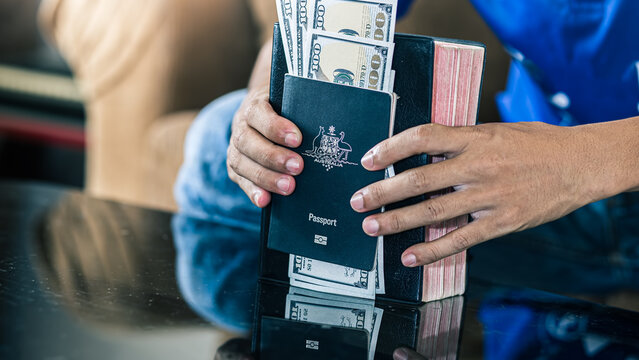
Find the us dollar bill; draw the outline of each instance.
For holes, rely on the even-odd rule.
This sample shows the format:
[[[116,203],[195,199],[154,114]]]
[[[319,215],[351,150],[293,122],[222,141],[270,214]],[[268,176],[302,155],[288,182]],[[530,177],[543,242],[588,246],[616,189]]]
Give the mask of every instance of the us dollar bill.
[[[389,82],[394,44],[392,43],[357,38],[350,36],[329,33],[324,31],[312,30],[307,38],[309,50],[306,56],[308,65],[303,76],[309,78],[376,90],[389,91],[388,86]]]
[[[295,0],[296,4],[296,20],[295,39],[294,43],[296,52],[296,69],[294,69],[293,74],[300,76],[302,76],[306,58],[305,58],[304,54],[308,52],[308,48],[309,44],[306,40],[309,32],[312,27],[313,15],[313,9],[310,4],[311,0]]]
[[[298,62],[296,54],[298,53],[298,46],[296,42],[297,14],[297,0],[276,0],[276,4],[281,36],[285,54],[288,72],[297,75],[301,75],[301,73],[295,73],[294,70],[298,68]]]
[[[381,41],[392,42],[394,37],[397,7],[397,0],[380,0],[376,1],[356,0],[308,0],[312,5],[312,11],[314,15],[312,28],[336,33]]]
[[[285,318],[297,321],[328,325],[362,329],[367,330],[371,335],[374,329],[373,318],[374,310],[373,306],[347,302],[347,298],[343,301],[328,300],[288,294],[286,301]]]

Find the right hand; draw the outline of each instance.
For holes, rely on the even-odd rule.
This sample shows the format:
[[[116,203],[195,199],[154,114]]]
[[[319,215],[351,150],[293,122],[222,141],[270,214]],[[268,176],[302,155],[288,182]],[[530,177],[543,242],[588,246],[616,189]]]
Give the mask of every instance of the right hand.
[[[264,87],[249,92],[235,115],[232,125],[232,133],[227,151],[227,168],[230,179],[239,185],[255,205],[261,208],[269,204],[271,199],[271,192],[289,196],[295,190],[295,180],[293,176],[300,174],[303,169],[303,161],[300,155],[284,147],[295,148],[301,144],[302,138],[300,130],[290,121],[280,116],[274,111],[269,102],[268,87]]]

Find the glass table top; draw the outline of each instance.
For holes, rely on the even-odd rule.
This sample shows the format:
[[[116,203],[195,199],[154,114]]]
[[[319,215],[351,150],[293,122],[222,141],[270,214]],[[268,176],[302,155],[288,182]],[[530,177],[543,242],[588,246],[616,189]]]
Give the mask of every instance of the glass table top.
[[[500,251],[499,245],[470,252],[467,290],[464,295],[414,306],[383,301],[371,301],[313,292],[266,279],[258,280],[259,245],[254,232],[196,219],[93,198],[78,191],[41,184],[0,182],[0,321],[2,328],[0,359],[305,359],[403,359],[485,359],[639,359],[639,313],[582,299],[601,301],[622,296],[628,308],[639,308],[629,289],[618,288],[595,292],[578,292],[570,276],[550,278],[542,271],[512,265],[525,260],[527,250],[514,244]],[[534,259],[540,269],[547,267],[543,259]]]

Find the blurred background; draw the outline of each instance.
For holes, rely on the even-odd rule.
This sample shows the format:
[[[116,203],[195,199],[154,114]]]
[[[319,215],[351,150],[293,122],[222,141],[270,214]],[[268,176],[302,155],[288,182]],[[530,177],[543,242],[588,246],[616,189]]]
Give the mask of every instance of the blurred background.
[[[81,95],[71,76],[70,69],[57,51],[46,43],[38,30],[36,18],[39,2],[35,0],[0,0],[0,177],[38,179],[80,187],[84,185],[85,138],[84,131],[85,112]]]
[[[35,180],[82,188],[93,196],[156,209],[176,210],[171,189],[182,160],[183,139],[193,118],[202,107],[223,94],[246,86],[255,59],[261,45],[272,36],[272,25],[276,21],[275,0],[266,0],[0,0],[0,179]],[[480,41],[487,45],[487,63],[479,120],[485,122],[499,120],[493,97],[504,85],[509,60],[498,41],[466,0],[417,0],[408,16],[399,21],[397,31]]]

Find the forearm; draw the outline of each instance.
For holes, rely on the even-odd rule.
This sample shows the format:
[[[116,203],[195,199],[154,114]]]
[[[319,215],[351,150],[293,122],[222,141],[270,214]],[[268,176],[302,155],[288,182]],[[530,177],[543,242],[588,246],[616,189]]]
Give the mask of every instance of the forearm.
[[[251,91],[257,89],[261,89],[269,85],[270,77],[271,62],[272,52],[272,40],[265,43],[262,47],[259,53],[252,72],[249,82],[248,86],[248,90]]]
[[[586,184],[587,196],[591,197],[591,201],[607,198],[623,192],[639,190],[639,117],[621,120],[580,126],[575,128],[580,139],[582,156],[577,158],[582,158],[584,170],[591,175],[590,182]]]

